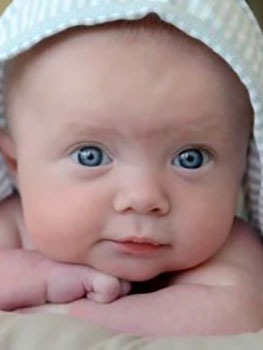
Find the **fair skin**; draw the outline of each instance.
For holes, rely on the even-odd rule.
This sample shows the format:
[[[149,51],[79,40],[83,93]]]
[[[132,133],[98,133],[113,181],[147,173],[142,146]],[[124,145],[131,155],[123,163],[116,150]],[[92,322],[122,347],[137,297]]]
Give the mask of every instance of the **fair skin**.
[[[208,334],[233,333],[258,329],[263,326],[263,316],[258,312],[263,305],[261,277],[263,262],[262,248],[249,226],[234,218],[237,198],[245,167],[251,112],[246,90],[229,67],[202,45],[178,33],[171,38],[170,34],[162,32],[163,40],[158,41],[146,31],[138,31],[136,39],[117,30],[101,30],[95,31],[79,30],[55,39],[27,57],[23,57],[18,68],[15,88],[10,88],[10,132],[1,134],[2,149],[13,172],[19,189],[23,211],[16,199],[4,208],[9,215],[16,208],[16,222],[12,239],[9,232],[3,239],[2,248],[29,248],[41,253],[49,261],[85,266],[124,281],[147,281],[165,272],[175,272],[168,286],[153,293],[129,295],[106,305],[100,305],[84,299],[64,305],[49,305],[30,310],[56,311],[95,321],[119,331],[147,335]],[[120,287],[113,299],[126,293],[129,289]],[[30,64],[24,65],[22,60],[30,60]]]

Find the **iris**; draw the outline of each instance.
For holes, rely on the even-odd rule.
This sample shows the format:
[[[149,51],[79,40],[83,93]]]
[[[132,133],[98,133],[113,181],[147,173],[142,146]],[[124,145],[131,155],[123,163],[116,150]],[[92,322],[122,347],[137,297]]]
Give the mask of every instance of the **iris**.
[[[101,165],[103,161],[104,155],[103,157],[103,152],[99,147],[91,146],[87,146],[89,147],[84,147],[78,150],[77,153],[77,157],[79,164],[80,164],[87,167],[95,167]]]
[[[197,169],[201,167],[204,163],[205,160],[204,151],[197,149],[188,149],[179,153],[178,157],[177,155],[176,165],[186,169]]]

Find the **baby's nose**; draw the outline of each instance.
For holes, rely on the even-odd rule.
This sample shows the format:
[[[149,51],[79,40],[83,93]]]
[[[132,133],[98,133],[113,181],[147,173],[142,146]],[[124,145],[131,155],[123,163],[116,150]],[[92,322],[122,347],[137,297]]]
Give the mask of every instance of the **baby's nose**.
[[[168,195],[165,194],[163,187],[159,182],[148,176],[138,174],[136,177],[129,177],[126,181],[121,183],[118,191],[114,199],[114,207],[115,211],[124,213],[125,212],[135,212],[141,214],[145,214],[164,215],[168,213],[170,209],[170,205]]]

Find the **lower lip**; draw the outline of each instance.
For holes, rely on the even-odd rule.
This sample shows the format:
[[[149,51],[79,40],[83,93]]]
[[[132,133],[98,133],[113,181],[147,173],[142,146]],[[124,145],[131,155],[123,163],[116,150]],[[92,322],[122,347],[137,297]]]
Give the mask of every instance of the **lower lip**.
[[[147,254],[154,253],[160,250],[163,246],[164,245],[155,245],[147,243],[143,243],[125,242],[115,242],[122,250],[128,253],[139,254]]]

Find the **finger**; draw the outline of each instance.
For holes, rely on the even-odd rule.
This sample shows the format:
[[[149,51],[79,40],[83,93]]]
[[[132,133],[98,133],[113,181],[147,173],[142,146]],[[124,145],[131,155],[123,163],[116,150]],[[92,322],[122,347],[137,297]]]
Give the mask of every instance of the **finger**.
[[[121,295],[121,287],[119,279],[118,279],[114,277],[101,274],[97,274],[93,282],[93,290],[87,293],[87,298],[97,302],[100,303],[106,303],[111,302],[116,299]]]
[[[123,296],[128,294],[131,290],[131,283],[128,281],[124,280],[120,280],[120,285],[121,291],[120,295]]]
[[[101,293],[97,292],[88,292],[87,295],[87,299],[88,299],[97,303],[102,303],[100,304],[108,303],[114,300],[108,295],[102,292]]]

